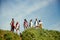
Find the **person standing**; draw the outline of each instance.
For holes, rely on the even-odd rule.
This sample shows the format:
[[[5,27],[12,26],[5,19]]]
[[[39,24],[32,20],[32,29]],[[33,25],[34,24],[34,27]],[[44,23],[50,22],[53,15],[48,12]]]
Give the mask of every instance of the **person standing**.
[[[14,22],[15,22],[13,17],[12,20],[10,24],[11,26],[11,31],[14,32],[14,27],[15,29]]]
[[[16,33],[19,34],[19,30],[20,26],[19,22],[16,22]]]
[[[37,17],[34,23],[35,27],[38,27],[38,22]]]
[[[33,27],[32,18],[29,23],[29,27]]]
[[[39,28],[42,29],[42,22],[43,21],[39,20]]]
[[[27,29],[28,27],[28,23],[26,19],[24,19],[24,23],[23,26],[24,24],[24,29]]]
[[[22,34],[20,32],[20,40],[22,40]]]

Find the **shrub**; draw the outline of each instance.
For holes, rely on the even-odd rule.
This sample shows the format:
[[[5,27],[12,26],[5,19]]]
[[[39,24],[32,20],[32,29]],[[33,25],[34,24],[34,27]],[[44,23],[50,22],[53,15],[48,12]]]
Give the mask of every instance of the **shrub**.
[[[4,30],[0,30],[0,40],[20,40],[20,39],[19,35],[16,34],[12,32]]]
[[[30,28],[22,32],[22,39],[25,40],[60,40],[60,32],[56,31],[50,30],[38,29],[40,28],[36,29],[34,28]]]

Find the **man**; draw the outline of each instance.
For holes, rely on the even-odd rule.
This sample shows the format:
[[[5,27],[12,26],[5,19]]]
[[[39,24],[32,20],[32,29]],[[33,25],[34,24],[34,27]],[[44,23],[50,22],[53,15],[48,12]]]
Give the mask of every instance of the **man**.
[[[11,26],[11,31],[14,32],[14,27],[15,29],[14,22],[14,18],[12,18],[12,20],[10,24]]]
[[[42,29],[42,22],[43,21],[39,20],[39,28]]]

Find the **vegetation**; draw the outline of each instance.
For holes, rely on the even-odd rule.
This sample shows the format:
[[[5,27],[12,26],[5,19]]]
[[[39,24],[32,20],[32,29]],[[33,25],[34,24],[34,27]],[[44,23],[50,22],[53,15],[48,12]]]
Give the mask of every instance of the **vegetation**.
[[[37,28],[39,29],[34,28],[30,28],[26,30],[22,33],[22,39],[25,40],[60,40],[60,32],[51,30],[47,30],[41,29]]]
[[[49,30],[42,29],[36,28],[38,29],[34,28],[30,28],[26,29],[26,30],[22,32],[22,40],[60,40],[60,32],[59,31]],[[20,40],[20,36],[19,36],[16,34],[12,32],[3,30],[0,30],[0,40]]]
[[[20,37],[16,34],[12,32],[8,31],[0,30],[0,40],[20,40]]]

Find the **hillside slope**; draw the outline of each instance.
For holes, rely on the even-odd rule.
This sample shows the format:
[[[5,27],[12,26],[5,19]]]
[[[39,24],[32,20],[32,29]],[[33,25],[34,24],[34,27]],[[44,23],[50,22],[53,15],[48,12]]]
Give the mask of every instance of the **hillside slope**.
[[[50,30],[39,29],[38,27],[38,29],[32,28],[28,28],[30,29],[26,29],[22,34],[22,39],[25,40],[60,40],[60,32],[56,31]]]
[[[16,34],[12,32],[4,30],[0,30],[0,40],[20,40],[20,37]]]
[[[40,29],[38,28],[39,29],[33,28],[30,28],[26,29],[26,30],[22,32],[22,40],[60,40],[60,32],[51,30]],[[20,40],[20,37],[16,34],[12,32],[8,31],[0,30],[0,40]]]

